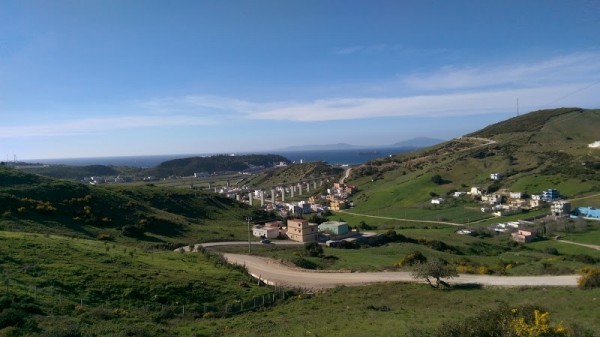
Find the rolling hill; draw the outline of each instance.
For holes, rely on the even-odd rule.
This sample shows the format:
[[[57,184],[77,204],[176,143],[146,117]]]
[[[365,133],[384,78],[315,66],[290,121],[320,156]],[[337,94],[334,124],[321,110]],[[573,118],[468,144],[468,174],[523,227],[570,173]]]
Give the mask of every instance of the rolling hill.
[[[74,236],[85,238],[96,238],[128,242],[144,241],[158,245],[170,245],[201,241],[221,240],[225,238],[244,238],[245,232],[242,219],[251,214],[258,219],[262,216],[259,211],[222,196],[198,190],[169,189],[157,187],[150,184],[143,186],[115,186],[97,187],[25,173],[16,169],[0,167],[0,228],[4,230],[13,230]]]
[[[432,194],[443,195],[458,190],[466,191],[471,186],[483,188],[506,189],[532,194],[550,188],[557,188],[566,198],[600,191],[600,151],[587,146],[600,138],[600,110],[588,110],[577,108],[561,108],[550,110],[540,110],[516,117],[487,127],[481,130],[426,149],[372,161],[353,169],[349,183],[359,185],[362,191],[355,197],[357,211],[374,211],[397,215],[397,208],[425,207]],[[500,173],[502,178],[498,183],[490,180],[490,173]],[[431,179],[436,174],[443,178],[444,184],[436,184]],[[469,211],[464,211],[461,220],[465,220]]]

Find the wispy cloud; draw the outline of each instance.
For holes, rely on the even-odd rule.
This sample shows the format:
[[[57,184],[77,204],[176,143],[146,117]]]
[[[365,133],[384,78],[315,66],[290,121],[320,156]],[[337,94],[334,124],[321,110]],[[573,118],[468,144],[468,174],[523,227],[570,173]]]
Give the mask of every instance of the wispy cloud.
[[[334,49],[332,53],[339,55],[348,55],[360,53],[379,53],[384,51],[389,50],[389,46],[385,44],[375,44],[373,45],[359,45],[343,47]]]
[[[497,87],[534,86],[544,86],[549,84],[591,81],[600,79],[600,53],[584,53],[561,56],[532,63],[491,66],[467,67],[459,67],[447,66],[434,73],[420,74],[415,74],[403,77],[402,81],[411,88],[422,90],[467,89],[477,89]]]
[[[46,137],[51,136],[61,136],[103,133],[113,130],[124,129],[145,128],[171,126],[210,125],[214,124],[214,120],[195,116],[172,115],[167,117],[161,116],[129,116],[101,118],[103,117],[72,120],[59,123],[37,124],[21,126],[0,126],[0,138]]]
[[[523,89],[488,91],[439,95],[425,95],[406,97],[376,98],[349,98],[318,100],[313,102],[294,104],[280,108],[249,115],[248,118],[300,121],[304,122],[315,121],[342,120],[387,117],[405,117],[412,116],[429,117],[466,116],[479,114],[502,113],[514,111],[516,98],[521,98],[522,109],[536,109],[567,93],[580,90],[576,85]],[[589,94],[582,100],[589,103],[597,100],[596,95]]]
[[[45,124],[0,127],[0,138],[33,137],[101,133],[116,129],[123,129],[224,124],[233,120],[283,120],[306,122],[365,119],[370,118],[419,116],[424,117],[464,116],[480,114],[506,113],[516,110],[516,98],[520,99],[522,111],[557,106],[599,107],[600,103],[596,88],[600,85],[600,53],[581,53],[557,57],[527,64],[500,65],[488,67],[446,67],[427,74],[415,74],[399,77],[396,91],[403,94],[373,97],[359,92],[345,97],[322,98],[300,101],[287,100],[264,102],[251,101],[242,99],[207,95],[189,95],[177,97],[165,97],[135,102],[133,107],[129,106],[125,110],[131,112],[115,117],[98,117]]]

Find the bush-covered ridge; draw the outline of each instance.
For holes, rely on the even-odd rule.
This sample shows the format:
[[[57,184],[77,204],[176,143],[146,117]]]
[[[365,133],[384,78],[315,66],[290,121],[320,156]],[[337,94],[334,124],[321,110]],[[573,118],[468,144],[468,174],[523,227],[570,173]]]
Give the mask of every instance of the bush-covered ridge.
[[[580,108],[558,108],[560,109],[544,110],[539,110],[515,117],[486,127],[478,131],[468,135],[469,136],[484,137],[489,137],[500,134],[519,132],[534,132],[538,131],[552,118],[566,114],[575,112],[582,113],[584,110]]]
[[[168,176],[172,175],[179,176],[189,176],[199,172],[206,172],[210,173],[214,172],[233,171],[243,171],[257,166],[272,167],[274,163],[284,162],[289,164],[289,160],[283,156],[270,154],[251,154],[247,155],[219,155],[207,157],[194,157],[170,160],[162,163],[149,171],[158,176]]]
[[[153,186],[112,186],[100,187],[43,177],[25,173],[15,169],[0,167],[0,229],[90,237],[108,240],[133,239],[150,241],[163,244],[185,243],[240,238],[245,234],[241,220],[252,213],[258,220],[263,215],[257,211],[224,196],[197,190],[170,189]]]

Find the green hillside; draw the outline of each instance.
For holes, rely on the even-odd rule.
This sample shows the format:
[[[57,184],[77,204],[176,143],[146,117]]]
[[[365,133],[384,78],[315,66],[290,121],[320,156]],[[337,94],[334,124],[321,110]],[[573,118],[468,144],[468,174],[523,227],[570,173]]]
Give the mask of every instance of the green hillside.
[[[244,217],[251,214],[259,220],[263,214],[257,210],[219,195],[197,190],[160,188],[152,185],[136,186],[114,186],[98,187],[49,178],[25,173],[15,169],[0,167],[0,229],[56,234],[130,242],[140,240],[165,245],[239,238],[245,238]]]
[[[600,110],[587,110],[575,108],[563,108],[552,110],[543,110],[516,117],[487,127],[477,132],[423,150],[376,160],[353,169],[350,182],[359,186],[362,192],[355,197],[355,210],[399,217],[405,212],[413,210],[418,218],[435,220],[440,215],[427,204],[432,194],[443,196],[454,191],[466,191],[472,186],[488,189],[506,189],[533,194],[549,188],[557,188],[567,198],[600,192],[600,150],[588,148],[588,144],[600,139]],[[447,208],[445,219],[461,222],[484,216],[466,201],[458,205],[447,205],[436,208]],[[489,179],[490,174],[498,172],[504,177],[496,184]],[[438,174],[444,183],[434,183],[431,178]]]
[[[269,154],[263,155],[249,154],[251,155],[219,155],[207,157],[196,157],[177,159],[163,162],[156,167],[148,170],[149,174],[161,177],[172,176],[190,176],[198,172],[204,172],[208,173],[230,171],[242,171],[256,167],[272,167],[274,163],[284,162],[289,164],[289,160],[282,156]]]
[[[300,163],[295,163],[284,167],[280,167],[260,173],[248,179],[245,179],[239,182],[238,185],[247,185],[257,187],[267,188],[278,185],[283,184],[322,178],[325,179],[338,176],[344,171],[340,168],[333,167],[323,162]]]

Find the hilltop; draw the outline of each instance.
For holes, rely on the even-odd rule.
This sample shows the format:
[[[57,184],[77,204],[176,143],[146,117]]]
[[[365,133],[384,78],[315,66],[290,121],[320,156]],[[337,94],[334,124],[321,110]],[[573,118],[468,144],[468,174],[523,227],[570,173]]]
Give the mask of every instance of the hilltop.
[[[443,196],[454,191],[466,190],[473,185],[487,190],[493,184],[494,189],[506,189],[531,194],[550,188],[557,188],[564,196],[569,197],[600,191],[600,150],[589,148],[589,144],[599,140],[600,120],[600,110],[588,110],[577,108],[563,108],[536,111],[501,122],[472,133],[426,149],[375,160],[353,169],[349,182],[360,186],[362,191],[355,197],[358,211],[390,211],[399,207],[424,207],[433,194]],[[470,216],[477,217],[477,213],[466,210],[454,215],[455,220],[467,220]],[[502,179],[496,183],[490,180],[490,173],[501,173]],[[438,174],[443,180],[443,184],[435,184],[431,178]],[[449,220],[453,215],[445,215]]]

